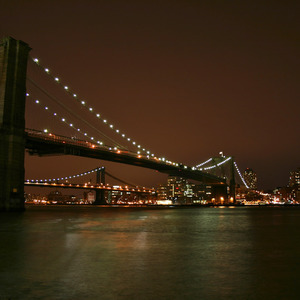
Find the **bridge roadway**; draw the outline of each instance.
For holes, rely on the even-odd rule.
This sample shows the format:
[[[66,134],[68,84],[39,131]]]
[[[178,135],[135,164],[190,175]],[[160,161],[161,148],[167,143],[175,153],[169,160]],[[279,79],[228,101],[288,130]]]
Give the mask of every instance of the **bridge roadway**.
[[[181,165],[177,166],[163,161],[159,159],[136,154],[136,153],[120,149],[116,150],[112,147],[100,146],[98,144],[82,140],[65,137],[49,133],[46,133],[30,129],[26,129],[25,134],[26,142],[25,146],[28,152],[32,155],[46,156],[51,155],[72,155],[85,157],[104,160],[126,164],[152,169],[169,175],[181,177],[194,180],[208,184],[226,184],[226,179]]]

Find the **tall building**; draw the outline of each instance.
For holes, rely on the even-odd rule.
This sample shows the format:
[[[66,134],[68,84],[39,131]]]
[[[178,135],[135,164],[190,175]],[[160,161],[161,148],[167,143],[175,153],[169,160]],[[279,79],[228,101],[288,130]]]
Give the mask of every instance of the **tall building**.
[[[185,197],[184,193],[186,189],[186,183],[187,185],[186,179],[179,177],[173,176],[169,176],[167,182],[167,190],[168,198],[174,202],[175,203],[181,204],[185,203]]]
[[[247,184],[249,188],[249,189],[253,189],[253,190],[257,189],[257,176],[255,172],[250,168],[248,168],[244,171],[243,175],[244,179]]]
[[[289,185],[291,187],[298,185],[300,185],[300,168],[296,169],[298,170],[292,171],[290,172]]]

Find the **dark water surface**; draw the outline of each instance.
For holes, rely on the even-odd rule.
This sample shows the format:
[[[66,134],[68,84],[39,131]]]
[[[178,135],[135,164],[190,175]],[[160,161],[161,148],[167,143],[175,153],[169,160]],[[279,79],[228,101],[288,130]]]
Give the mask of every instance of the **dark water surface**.
[[[300,235],[300,207],[252,207],[216,208],[152,209],[79,207],[30,207],[23,213],[0,213],[0,300],[5,299],[300,299]]]

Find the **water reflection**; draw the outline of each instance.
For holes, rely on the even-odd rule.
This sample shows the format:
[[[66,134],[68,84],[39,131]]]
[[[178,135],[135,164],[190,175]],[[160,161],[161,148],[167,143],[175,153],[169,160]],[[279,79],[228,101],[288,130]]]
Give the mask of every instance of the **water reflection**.
[[[295,209],[257,208],[235,208],[169,209],[155,210],[78,208],[74,209],[52,208],[28,209],[24,214],[1,214],[0,238],[3,245],[0,250],[0,279],[3,298],[22,299],[192,299],[291,299],[297,294],[296,285],[291,284],[297,277],[299,264],[298,255],[300,245],[297,229],[300,224],[300,211]],[[284,288],[276,283],[279,279],[284,284]],[[277,298],[278,294],[284,298]]]

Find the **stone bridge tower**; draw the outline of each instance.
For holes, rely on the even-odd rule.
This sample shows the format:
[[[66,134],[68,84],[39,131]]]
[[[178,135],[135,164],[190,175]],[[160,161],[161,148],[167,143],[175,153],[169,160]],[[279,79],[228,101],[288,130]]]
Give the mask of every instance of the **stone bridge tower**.
[[[24,164],[25,142],[25,109],[26,87],[26,77],[28,54],[31,48],[25,43],[9,37],[0,41],[0,211],[20,211],[24,210]]]

